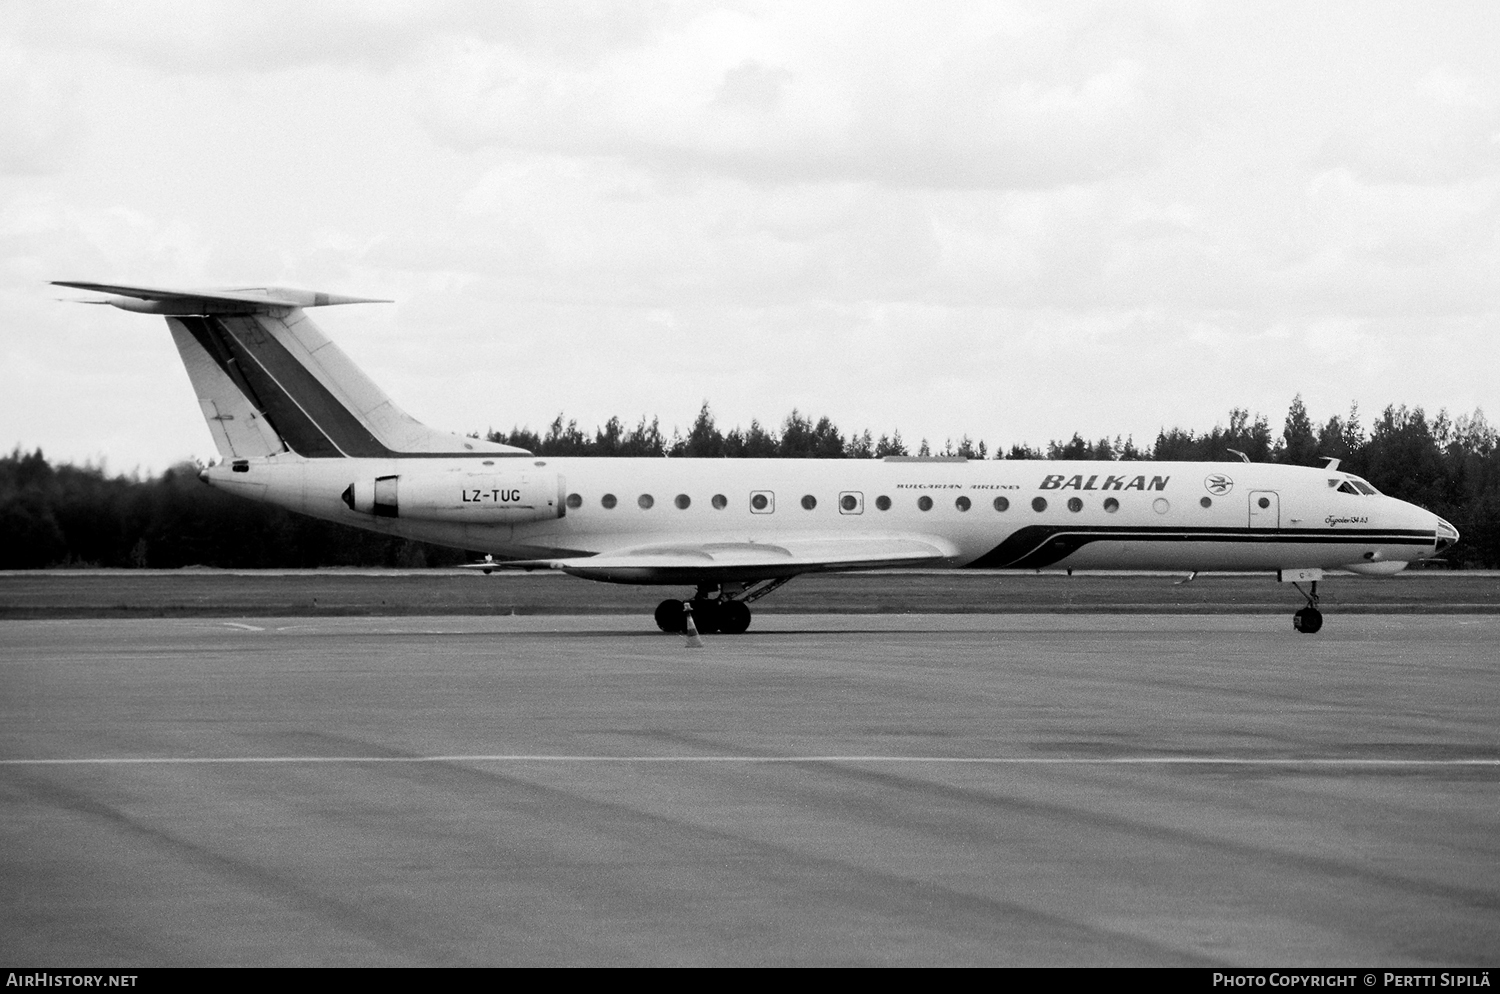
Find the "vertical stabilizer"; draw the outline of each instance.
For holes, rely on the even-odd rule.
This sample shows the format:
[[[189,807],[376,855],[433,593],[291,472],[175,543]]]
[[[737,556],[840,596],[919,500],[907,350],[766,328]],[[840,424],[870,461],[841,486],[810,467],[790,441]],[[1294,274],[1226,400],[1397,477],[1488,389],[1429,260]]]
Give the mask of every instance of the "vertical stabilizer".
[[[374,301],[271,286],[217,290],[181,290],[60,281],[62,285],[116,295],[101,301],[130,311],[165,315],[219,450],[226,458],[260,458],[284,451],[310,458],[366,457],[381,458],[404,455],[529,455],[526,450],[431,429],[406,413],[309,320],[302,308]]]

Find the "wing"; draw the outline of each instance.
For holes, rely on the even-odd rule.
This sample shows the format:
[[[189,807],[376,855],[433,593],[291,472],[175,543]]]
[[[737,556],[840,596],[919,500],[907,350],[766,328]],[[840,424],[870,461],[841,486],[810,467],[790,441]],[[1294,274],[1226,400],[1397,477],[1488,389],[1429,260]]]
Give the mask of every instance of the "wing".
[[[738,581],[743,582],[793,576],[805,573],[944,564],[958,551],[942,540],[927,536],[916,538],[895,536],[860,538],[812,538],[762,542],[667,543],[617,549],[590,556],[532,560],[486,561],[465,566],[487,572],[496,569],[557,569],[582,578],[619,583],[668,584]]]

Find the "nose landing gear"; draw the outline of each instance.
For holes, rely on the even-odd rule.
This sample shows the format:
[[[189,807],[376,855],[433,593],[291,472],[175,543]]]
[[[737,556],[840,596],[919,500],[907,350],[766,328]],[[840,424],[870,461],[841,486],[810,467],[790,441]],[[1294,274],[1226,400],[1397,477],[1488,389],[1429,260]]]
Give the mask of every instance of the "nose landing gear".
[[[1317,581],[1310,581],[1310,591],[1303,591],[1299,584],[1293,582],[1293,586],[1307,599],[1307,606],[1296,611],[1293,616],[1293,629],[1304,634],[1315,634],[1321,629],[1323,621],[1322,615],[1317,606],[1319,599],[1317,591]]]

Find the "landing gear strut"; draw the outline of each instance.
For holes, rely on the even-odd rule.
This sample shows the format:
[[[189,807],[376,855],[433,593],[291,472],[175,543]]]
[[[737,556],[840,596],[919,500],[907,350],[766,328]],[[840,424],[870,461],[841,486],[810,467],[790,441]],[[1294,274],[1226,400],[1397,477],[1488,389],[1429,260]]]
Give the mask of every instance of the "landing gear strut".
[[[1307,606],[1295,612],[1293,616],[1293,629],[1306,635],[1319,632],[1323,622],[1322,615],[1317,606],[1319,601],[1317,590],[1317,581],[1313,579],[1310,583],[1310,591],[1303,591],[1299,584],[1292,583],[1305,598],[1307,602]]]
[[[747,589],[743,584],[701,584],[694,597],[687,601],[672,599],[662,601],[655,610],[655,622],[663,632],[678,633],[686,631],[686,616],[690,610],[699,634],[741,634],[748,630],[753,617],[748,604],[784,584],[790,577],[768,580]]]

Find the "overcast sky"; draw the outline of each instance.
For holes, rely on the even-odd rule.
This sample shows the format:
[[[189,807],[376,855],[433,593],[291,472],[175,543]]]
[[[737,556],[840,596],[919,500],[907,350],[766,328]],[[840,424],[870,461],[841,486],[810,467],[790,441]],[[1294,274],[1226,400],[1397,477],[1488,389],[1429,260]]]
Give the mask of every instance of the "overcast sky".
[[[1120,432],[1148,444],[1163,425],[1208,429],[1242,405],[1280,422],[1298,392],[1318,421],[1358,403],[1368,418],[1389,403],[1497,412],[1500,392],[1500,3],[870,3],[436,2],[68,3],[0,1],[0,444],[147,471],[215,452],[162,319],[59,302],[53,278],[198,287],[271,284],[394,299],[396,304],[320,309],[312,317],[413,415],[450,431],[546,424],[562,411],[590,430],[613,414],[687,429],[705,399],[724,428],[780,420],[794,407],[852,430],[901,431],[910,444],[969,434],[994,446]]]

